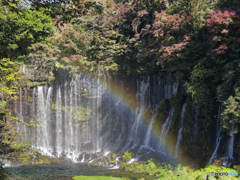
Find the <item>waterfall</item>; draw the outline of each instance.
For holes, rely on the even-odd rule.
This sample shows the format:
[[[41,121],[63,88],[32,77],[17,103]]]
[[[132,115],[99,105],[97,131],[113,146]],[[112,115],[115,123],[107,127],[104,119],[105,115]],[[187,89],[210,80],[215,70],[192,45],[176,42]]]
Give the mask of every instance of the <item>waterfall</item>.
[[[58,157],[60,157],[61,154],[63,150],[62,147],[62,105],[61,92],[60,85],[57,90],[56,105],[56,152]]]
[[[24,94],[25,98],[24,102],[25,100],[24,107],[25,105],[24,109],[24,113],[23,117],[25,117],[27,114],[28,107],[27,109],[28,105],[28,96],[27,89],[24,89]],[[24,137],[26,140],[27,136],[27,132],[28,133],[27,129],[26,124],[23,124],[24,128],[23,130],[24,132]],[[25,118],[22,119],[24,120],[22,121],[26,122]]]
[[[23,115],[22,110],[23,110],[22,103],[22,88],[20,87],[19,97],[20,99],[20,106],[19,104],[20,112],[19,113],[20,119],[23,119]]]
[[[145,146],[149,146],[150,137],[151,137],[152,124],[153,124],[155,120],[156,114],[154,114],[151,119],[151,122],[149,126],[148,130],[146,134],[145,142]]]
[[[212,155],[209,160],[207,164],[207,165],[211,165],[213,160],[213,159],[217,153],[217,151],[221,141],[221,130],[222,128],[220,124],[221,114],[221,106],[219,106],[218,114],[217,125],[216,124],[217,129],[216,134],[216,145]]]
[[[163,143],[165,143],[166,139],[166,137],[170,128],[172,120],[173,115],[174,113],[174,109],[176,108],[171,108],[171,109],[166,120],[166,121],[162,126],[160,140],[161,140],[160,149],[158,150],[162,151],[164,150],[163,147]]]
[[[72,96],[73,92],[72,81],[70,83],[70,90],[69,97],[67,97],[69,100],[69,105],[68,103],[64,106],[66,106],[66,110],[65,111],[67,114],[67,128],[65,132],[67,133],[67,135],[65,141],[67,145],[68,149],[67,148],[67,152],[69,152],[68,157],[70,157],[70,152],[72,152],[74,148],[73,139],[74,138],[73,134],[73,130],[72,113],[73,98]]]
[[[18,103],[16,98],[15,102],[15,109],[14,110],[16,115],[21,119],[22,119],[22,89],[20,86],[19,93],[19,102],[20,100],[19,105],[19,111],[18,111],[17,107]],[[20,126],[17,120],[16,125],[17,132],[21,131]]]
[[[186,104],[188,103],[185,102],[182,109],[181,114],[181,116],[179,126],[178,136],[176,137],[178,137],[177,140],[176,148],[175,153],[175,157],[177,157],[178,150],[181,142],[182,140],[182,132],[184,124],[184,120],[185,112]]]
[[[152,110],[152,115],[153,113],[151,120],[151,122],[148,128],[146,135],[145,142],[145,146],[149,146],[150,138],[151,138],[152,126],[155,121],[155,117],[157,116],[157,112],[158,106],[154,106],[156,107]]]
[[[194,152],[196,155],[197,151],[197,147],[198,139],[197,141],[198,133],[198,119],[199,109],[195,110],[195,115],[194,130],[193,128],[194,134],[193,132],[194,136],[194,147],[193,145],[194,149]],[[194,108],[192,105],[192,118],[193,116]]]
[[[134,143],[131,149],[130,150],[134,148],[138,145],[139,141],[138,134],[138,127],[143,116],[146,110],[145,104],[145,100],[146,92],[148,88],[149,84],[149,78],[147,83],[144,83],[144,78],[140,83],[140,88],[139,85],[139,80],[137,83],[137,90],[139,86],[139,89],[136,95],[136,99],[139,104],[140,108],[138,107],[136,108],[135,113],[136,116],[133,124],[131,129],[131,133],[128,139],[128,141],[125,147],[124,146],[124,151],[126,148],[130,148],[131,143]]]
[[[65,152],[68,152],[69,148],[69,147],[67,146],[69,141],[68,137],[69,139],[68,133],[69,135],[69,131],[68,127],[69,123],[67,120],[68,119],[68,115],[67,111],[68,113],[67,104],[68,99],[67,94],[68,94],[67,91],[67,83],[65,80],[63,89],[64,93],[64,109],[65,107],[64,116],[64,134],[65,136],[64,141],[64,145],[63,147]]]
[[[100,136],[99,137],[100,127],[100,112],[99,114],[98,109],[100,106],[101,100],[99,96],[100,96],[100,92],[101,88],[100,83],[101,71],[99,71],[97,82],[98,86],[97,91],[97,102],[96,106],[97,114],[96,112],[97,116],[97,139],[96,137],[97,142],[97,146],[96,150],[97,152],[100,151],[100,146],[99,142]]]
[[[19,89],[19,99],[15,100],[15,113],[18,118],[22,119],[26,122],[35,124],[35,126],[29,127],[16,123],[18,132],[23,131],[25,136],[25,140],[33,143],[33,148],[39,149],[39,152],[43,155],[54,157],[59,157],[63,156],[70,159],[75,162],[90,161],[90,159],[80,154],[84,153],[93,153],[101,151],[114,151],[118,153],[139,148],[142,146],[148,147],[154,151],[158,149],[157,139],[151,134],[157,112],[157,106],[163,98],[170,98],[171,94],[177,93],[178,82],[175,82],[170,75],[157,75],[153,76],[153,80],[148,76],[130,79],[130,84],[137,88],[130,89],[129,92],[133,90],[133,94],[131,101],[135,101],[134,107],[129,107],[123,103],[126,100],[124,95],[119,97],[109,92],[108,88],[112,86],[118,86],[121,92],[128,90],[125,86],[125,81],[121,80],[99,71],[95,79],[90,79],[84,76],[72,79],[65,79],[57,84],[47,85],[43,85],[30,89]],[[162,137],[167,135],[171,124],[174,108],[172,108],[163,129]],[[148,108],[153,108],[152,115],[149,120],[150,124],[144,127],[145,116]],[[28,96],[32,96],[32,101],[30,101]]]
[[[49,87],[47,93],[47,98],[45,99],[44,95],[44,91],[43,86],[39,86],[38,88],[37,107],[37,125],[38,123],[37,132],[37,140],[36,147],[41,150],[44,155],[51,155],[52,150],[51,145],[51,138],[49,125],[51,118],[50,113],[50,104],[52,92],[52,87]]]
[[[86,140],[84,141],[88,142],[89,140],[89,127],[88,114],[89,113],[88,108],[89,107],[87,103],[87,122],[86,129],[87,127],[86,132],[87,130],[86,136]]]
[[[32,99],[31,112],[30,117],[32,117],[32,122],[31,120],[30,124],[35,124],[33,125],[37,124],[34,122],[36,117],[35,116],[35,111],[36,113],[35,108],[35,101],[36,89],[34,86],[32,93]],[[30,140],[34,143],[35,143],[36,137],[35,131],[34,130],[34,126],[30,128],[30,134],[31,136]]]
[[[228,158],[233,159],[234,159],[233,155],[234,149],[234,132],[233,127],[231,133],[231,134],[228,146],[227,155]]]

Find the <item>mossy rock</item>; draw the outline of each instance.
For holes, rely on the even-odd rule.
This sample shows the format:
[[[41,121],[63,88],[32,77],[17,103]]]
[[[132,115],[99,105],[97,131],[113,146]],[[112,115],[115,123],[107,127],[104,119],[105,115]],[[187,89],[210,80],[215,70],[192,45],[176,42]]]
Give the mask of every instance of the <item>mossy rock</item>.
[[[160,128],[162,124],[160,123],[163,123],[166,119],[171,108],[170,101],[167,99],[162,99],[159,104],[158,111],[157,109],[158,113],[157,114],[155,123],[157,123]]]
[[[111,158],[115,160],[117,158],[117,154],[113,153],[111,157]]]
[[[111,160],[111,156],[109,155],[105,156],[105,157],[108,161]]]
[[[38,160],[34,162],[31,163],[34,164],[47,164],[58,163],[62,161],[62,159],[58,158],[52,158],[40,155],[38,155]]]
[[[100,162],[94,162],[90,163],[91,166],[96,167],[100,166]]]
[[[64,161],[60,158],[52,158],[44,156],[43,156],[40,154],[35,150],[25,150],[27,151],[19,152],[15,152],[11,154],[11,159],[9,160],[15,163],[26,164],[47,164],[58,163],[62,161]]]

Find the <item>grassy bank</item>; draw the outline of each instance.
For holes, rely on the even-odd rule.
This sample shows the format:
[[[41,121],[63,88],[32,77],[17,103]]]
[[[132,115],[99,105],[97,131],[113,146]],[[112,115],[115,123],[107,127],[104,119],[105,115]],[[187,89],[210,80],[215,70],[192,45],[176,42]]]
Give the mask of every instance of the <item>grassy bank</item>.
[[[218,179],[229,180],[235,180],[240,179],[240,166],[234,166],[233,170],[232,168],[218,167],[213,165],[197,170],[193,170],[187,167],[181,166],[180,164],[176,167],[171,166],[170,164],[162,163],[159,162],[154,159],[152,159],[147,161],[147,163],[143,164],[137,163],[139,162],[135,162],[132,164],[125,164],[121,166],[121,169],[125,171],[129,171],[135,173],[146,174],[152,176],[154,176],[156,180],[170,179],[173,180],[183,180],[181,179],[188,180],[214,180]],[[212,172],[218,173],[222,172],[233,173],[238,173],[237,177],[235,174],[231,176],[211,176],[210,173]]]

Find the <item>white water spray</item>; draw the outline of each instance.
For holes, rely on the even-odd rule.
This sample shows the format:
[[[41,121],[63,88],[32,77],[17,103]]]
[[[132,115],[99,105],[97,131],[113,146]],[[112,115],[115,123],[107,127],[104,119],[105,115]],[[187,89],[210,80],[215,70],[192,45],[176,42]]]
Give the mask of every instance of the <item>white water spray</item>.
[[[184,103],[181,113],[181,116],[179,126],[178,136],[176,137],[178,137],[177,140],[176,148],[175,153],[175,157],[177,157],[178,150],[181,142],[182,140],[182,133],[184,122],[185,111],[186,105],[188,103]]]

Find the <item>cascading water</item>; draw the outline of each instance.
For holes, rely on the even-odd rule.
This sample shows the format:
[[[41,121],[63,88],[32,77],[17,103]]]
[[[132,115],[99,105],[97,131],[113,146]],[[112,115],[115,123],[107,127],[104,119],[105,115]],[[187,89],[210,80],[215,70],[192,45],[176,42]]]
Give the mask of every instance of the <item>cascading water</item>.
[[[36,87],[34,87],[32,93],[32,101],[31,108],[30,117],[36,118],[35,117],[36,112],[35,107],[35,101],[36,91]],[[30,129],[29,133],[31,136],[30,140],[31,142],[35,142],[36,134],[33,128],[28,128]],[[28,123],[32,124],[34,123],[33,121],[33,120]]]
[[[182,140],[182,132],[184,124],[184,120],[186,105],[188,103],[184,103],[181,113],[181,116],[179,126],[178,136],[176,137],[178,137],[177,140],[176,148],[175,153],[175,157],[177,157],[178,150],[181,142]]]
[[[158,146],[154,142],[151,133],[156,112],[153,113],[150,124],[145,129],[142,125],[144,116],[149,106],[155,108],[163,98],[170,98],[171,94],[177,93],[177,89],[178,83],[173,80],[170,75],[158,75],[154,76],[152,81],[150,77],[142,77],[137,80],[136,97],[136,104],[135,111],[125,106],[122,102],[124,97],[119,98],[112,95],[107,89],[113,81],[123,91],[125,87],[123,81],[114,80],[110,75],[106,75],[99,71],[97,78],[91,80],[83,76],[70,81],[66,79],[62,82],[56,84],[41,86],[31,89],[25,96],[32,96],[31,108],[26,109],[23,114],[23,103],[27,104],[27,98],[22,98],[23,94],[20,87],[19,98],[15,104],[15,114],[26,122],[36,123],[36,127],[32,126],[21,129],[26,136],[26,140],[33,142],[33,147],[39,149],[42,154],[48,156],[59,157],[63,156],[71,159],[75,162],[91,161],[91,157],[83,156],[79,156],[83,153],[94,153],[101,150],[105,152],[113,150],[119,152],[128,150],[143,146],[148,146],[158,151]],[[163,127],[165,136],[168,133],[174,111],[172,107],[167,120],[167,124]],[[100,83],[100,77],[103,77],[104,81]],[[19,131],[21,124],[17,125]]]
[[[145,103],[146,101],[145,99],[149,84],[149,78],[147,84],[146,82],[145,84],[143,80],[140,83],[140,90],[137,94],[137,98],[136,99],[138,100],[140,108],[136,108],[136,113],[134,114],[137,114],[136,119],[133,124],[129,140],[129,143],[134,142],[134,144],[133,148],[137,146],[139,142],[139,139],[137,138],[138,134],[138,128],[141,121],[141,119],[146,111]]]
[[[57,90],[56,105],[56,152],[58,157],[60,156],[63,150],[62,147],[62,107],[61,92],[60,85]]]
[[[36,120],[37,125],[37,129],[36,144],[33,145],[38,149],[40,149],[43,154],[46,155],[51,155],[52,149],[51,145],[52,143],[51,141],[52,137],[50,133],[51,129],[50,130],[51,117],[50,104],[52,92],[52,87],[42,86],[40,86],[38,87],[37,98],[37,122]],[[44,89],[48,88],[47,95],[45,98]]]
[[[166,141],[166,137],[170,128],[172,121],[172,119],[174,111],[175,108],[171,108],[170,112],[169,113],[165,123],[163,124],[161,132],[161,137],[160,135],[161,142],[159,151],[161,152],[164,151],[164,147],[162,143],[164,143]]]
[[[232,129],[231,134],[229,141],[227,153],[227,157],[231,159],[234,159],[233,155],[234,149],[234,129],[233,131]]]
[[[152,112],[153,114],[152,119],[151,117],[151,122],[147,131],[146,136],[145,143],[144,141],[145,146],[149,146],[149,144],[151,136],[152,127],[154,122],[155,122],[155,118],[157,114],[156,112]]]
[[[207,164],[207,165],[211,165],[213,160],[213,159],[217,153],[217,151],[221,141],[221,132],[222,126],[221,128],[220,122],[221,116],[220,118],[221,114],[221,106],[219,106],[218,114],[217,125],[216,140],[216,145],[212,155],[209,160]]]

